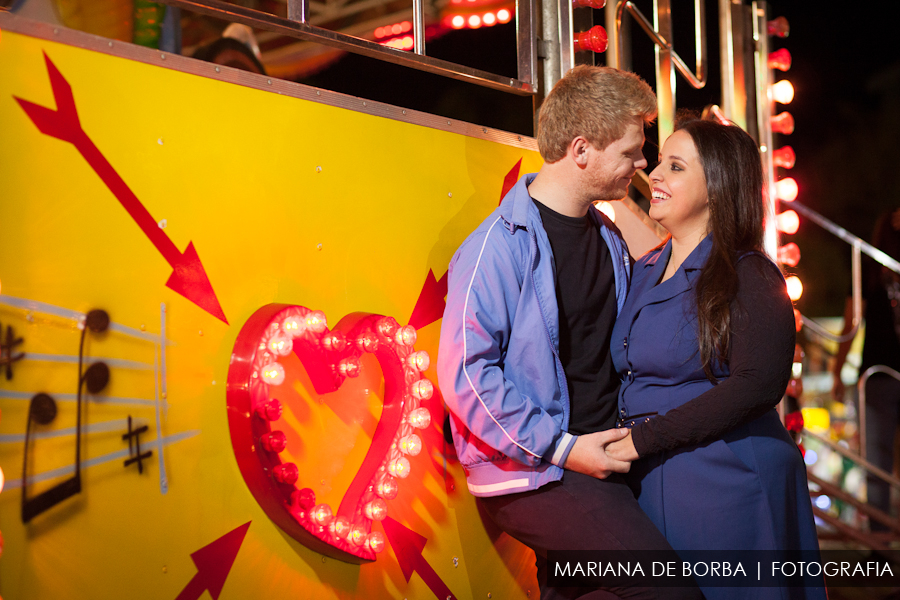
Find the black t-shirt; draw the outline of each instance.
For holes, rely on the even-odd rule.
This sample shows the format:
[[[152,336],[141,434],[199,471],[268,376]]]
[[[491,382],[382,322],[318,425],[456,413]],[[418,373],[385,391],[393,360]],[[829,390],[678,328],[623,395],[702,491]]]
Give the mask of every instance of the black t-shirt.
[[[596,223],[588,215],[578,218],[561,215],[535,200],[552,248],[556,270],[556,294],[559,307],[560,337],[560,357],[566,376],[570,401],[569,433],[576,435],[610,429],[615,423],[619,381],[614,369],[609,349],[612,330],[617,314],[614,274],[611,255]]]

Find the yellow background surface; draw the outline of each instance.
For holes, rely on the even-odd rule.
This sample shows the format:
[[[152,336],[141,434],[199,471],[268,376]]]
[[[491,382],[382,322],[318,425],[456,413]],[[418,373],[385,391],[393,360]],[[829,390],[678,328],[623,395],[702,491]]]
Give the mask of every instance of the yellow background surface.
[[[537,170],[541,161],[535,152],[218,81],[6,31],[0,33],[0,279],[2,294],[79,311],[102,307],[117,324],[159,335],[161,303],[166,305],[166,396],[158,428],[153,400],[162,381],[152,365],[161,358],[157,344],[115,331],[89,336],[84,349],[89,357],[138,361],[144,368],[113,367],[109,388],[88,401],[86,424],[113,423],[108,430],[84,434],[83,461],[126,450],[124,419],[149,426],[141,445],[155,452],[142,473],[116,459],[83,469],[83,491],[23,525],[20,517],[23,444],[30,395],[40,391],[60,395],[76,392],[76,364],[25,359],[14,364],[12,380],[0,376],[0,463],[9,485],[0,495],[0,527],[5,543],[0,563],[0,594],[9,599],[176,598],[198,571],[189,555],[248,521],[252,522],[220,597],[224,599],[273,598],[434,598],[417,573],[406,583],[392,549],[387,548],[374,563],[357,566],[322,557],[286,536],[266,517],[243,482],[232,452],[225,409],[225,382],[235,337],[248,316],[268,302],[298,304],[325,311],[331,325],[354,310],[381,313],[406,324],[430,269],[440,278],[460,241],[497,206],[504,176],[522,158],[521,173]],[[465,485],[462,470],[442,442],[440,400],[431,403],[434,420],[397,499],[388,502],[390,516],[428,539],[423,557],[458,598],[537,597],[533,564],[520,545],[485,528]],[[172,270],[74,146],[40,133],[12,96],[55,108],[43,54],[47,54],[71,85],[83,129],[181,251],[193,241],[230,325],[218,320],[164,286]],[[369,398],[346,424],[324,400],[288,409],[287,417],[302,422],[310,458],[336,448],[342,459],[300,465],[302,471],[322,478],[321,494],[337,496],[362,458],[381,407]],[[80,333],[75,320],[0,304],[0,323],[25,339],[17,349],[30,354],[77,355]],[[28,472],[39,473],[73,464],[74,435],[34,440]],[[57,419],[42,432],[75,427],[75,401],[60,400]],[[436,357],[440,321],[421,329],[416,347]],[[161,493],[156,438],[182,435],[163,449],[169,491]],[[58,478],[32,486],[31,495],[62,480]],[[145,399],[143,404],[117,402],[115,398]]]

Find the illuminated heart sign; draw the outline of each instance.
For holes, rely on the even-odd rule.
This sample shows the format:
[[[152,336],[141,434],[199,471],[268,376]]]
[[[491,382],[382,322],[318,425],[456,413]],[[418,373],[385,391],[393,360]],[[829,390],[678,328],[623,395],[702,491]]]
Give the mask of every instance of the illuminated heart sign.
[[[244,325],[236,341],[228,373],[227,402],[230,433],[235,456],[245,482],[264,511],[285,533],[313,550],[347,562],[359,563],[374,560],[386,543],[381,531],[372,531],[372,522],[387,517],[387,501],[397,496],[398,480],[407,476],[411,467],[407,456],[417,456],[423,444],[414,431],[429,426],[431,419],[428,409],[419,405],[433,394],[433,385],[420,374],[430,366],[427,352],[415,352],[416,331],[412,326],[401,327],[394,318],[358,312],[345,317],[330,331],[324,313],[299,306],[271,304],[256,311]],[[335,392],[348,377],[358,377],[364,352],[376,356],[384,377],[384,405],[367,454],[337,508],[316,501],[315,490],[305,481],[302,466],[281,460],[288,443],[286,434],[277,427],[283,408],[277,388],[285,382],[285,368],[279,363],[293,353],[299,358],[317,394]]]

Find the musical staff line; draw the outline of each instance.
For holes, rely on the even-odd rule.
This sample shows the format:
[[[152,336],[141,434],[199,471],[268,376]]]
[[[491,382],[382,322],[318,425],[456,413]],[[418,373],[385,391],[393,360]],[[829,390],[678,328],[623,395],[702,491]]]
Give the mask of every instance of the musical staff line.
[[[118,359],[102,357],[90,357],[93,362],[99,361],[104,362],[111,367],[138,370],[151,370],[155,369],[155,365],[142,362],[123,359]],[[78,356],[69,355],[47,354],[25,352],[24,359],[38,361],[68,363],[78,364]]]
[[[86,318],[86,314],[47,303],[0,294],[0,304],[23,310],[41,313],[81,322]],[[161,335],[146,332],[130,327],[112,322],[109,323],[109,330],[135,337],[159,344],[162,339]],[[166,345],[172,345],[173,341],[165,340]]]
[[[119,431],[127,426],[127,419],[119,419],[121,420],[107,421],[98,423],[82,425],[82,433],[96,433],[114,431]],[[44,439],[74,435],[77,431],[75,427],[43,432],[36,432],[31,434],[31,439]],[[21,443],[25,441],[25,434],[0,434],[0,443]]]
[[[92,467],[109,462],[126,459],[130,456],[128,448],[82,461],[82,468]],[[67,466],[36,474],[28,478],[28,485],[55,478],[70,475],[75,472],[75,465]],[[157,440],[151,440],[149,444],[154,444],[160,447],[165,447],[201,434],[201,430],[190,430],[184,432],[173,434]],[[22,485],[22,478],[13,480],[7,480],[1,495],[12,489],[19,489]]]
[[[155,406],[156,400],[122,397],[87,395],[83,396],[90,401],[97,404],[147,406]],[[23,392],[0,389],[0,398],[26,400],[30,400],[35,392]],[[53,393],[54,399],[65,401],[77,401],[77,395],[72,393]]]

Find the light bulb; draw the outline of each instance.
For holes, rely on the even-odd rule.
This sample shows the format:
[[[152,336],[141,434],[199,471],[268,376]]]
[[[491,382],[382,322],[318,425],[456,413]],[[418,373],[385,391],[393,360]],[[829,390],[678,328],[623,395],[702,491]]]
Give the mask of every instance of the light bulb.
[[[395,499],[398,494],[399,490],[399,485],[396,479],[390,475],[385,474],[376,487],[376,493],[381,497],[387,500]]]
[[[332,332],[322,337],[322,344],[327,350],[339,352],[345,348],[347,344],[345,336],[339,332]]]
[[[303,334],[306,329],[306,319],[296,315],[293,315],[286,318],[282,324],[282,328],[286,334],[293,338],[296,338]]]
[[[790,53],[786,48],[782,48],[770,53],[768,57],[768,68],[775,69],[785,72],[791,68],[792,58]]]
[[[375,553],[379,553],[383,551],[385,546],[385,540],[384,535],[380,532],[376,531],[369,534],[366,539],[366,546]]]
[[[381,521],[385,519],[387,515],[387,506],[384,500],[380,498],[376,498],[365,505],[364,510],[365,516],[371,520]]]
[[[791,242],[777,249],[778,262],[779,262],[789,267],[795,267],[799,262],[801,256],[799,247],[795,243]]]
[[[351,528],[350,522],[348,518],[344,516],[339,516],[333,520],[329,528],[332,534],[339,539],[346,539],[350,532]]]
[[[378,322],[377,326],[378,332],[387,337],[392,337],[400,327],[397,321],[392,317],[382,317]]]
[[[354,357],[348,357],[340,361],[338,368],[342,375],[353,378],[358,376],[360,372],[360,365],[358,359]]]
[[[786,111],[772,117],[770,123],[773,132],[788,135],[793,133],[795,126],[793,117],[790,113]]]
[[[772,155],[773,157],[773,162],[776,167],[781,167],[787,169],[791,169],[795,166],[796,156],[792,146],[784,146],[774,151]]]
[[[332,508],[327,504],[319,504],[310,511],[310,517],[313,522],[320,526],[325,526],[329,525],[333,518]]]
[[[416,343],[417,335],[415,328],[409,325],[400,328],[395,335],[395,341],[401,345],[412,346]]]
[[[428,427],[431,422],[431,416],[429,410],[423,407],[411,411],[407,419],[410,425],[418,429],[423,429]]]
[[[496,22],[496,17],[493,13],[489,12],[484,14],[482,18],[483,23],[487,26],[493,26]]]
[[[787,177],[776,182],[776,194],[777,198],[783,201],[788,202],[795,200],[798,194],[798,186],[795,180],[791,177]]]
[[[788,294],[791,300],[794,301],[798,300],[802,296],[803,290],[803,286],[801,280],[796,276],[790,276],[786,278]]]
[[[768,35],[783,38],[788,37],[790,30],[789,22],[785,17],[780,16],[767,23],[767,31]]]
[[[273,399],[257,406],[256,411],[258,416],[268,421],[276,421],[281,417],[283,410],[282,403],[277,399]]]
[[[511,19],[511,12],[506,9],[500,9],[497,13],[498,20],[502,23],[508,23]]]
[[[393,477],[401,478],[405,478],[409,475],[410,469],[410,462],[404,457],[400,457],[392,461],[388,466],[388,470]]]
[[[366,540],[368,533],[366,527],[362,524],[357,524],[352,527],[348,536],[348,540],[355,545],[362,545]]]
[[[407,362],[409,366],[419,371],[424,371],[428,369],[430,365],[430,357],[426,351],[419,351],[409,355],[407,358]]]
[[[375,333],[371,331],[367,331],[357,338],[356,342],[358,348],[362,351],[372,353],[376,351],[379,345],[378,339]]]
[[[799,228],[799,218],[796,212],[792,210],[788,210],[782,213],[781,213],[776,216],[776,225],[778,230],[789,235],[796,233]]]
[[[312,508],[316,503],[316,499],[315,492],[310,488],[302,488],[304,489],[294,491],[291,496],[292,504],[296,505],[303,509],[308,510]]]
[[[291,337],[285,333],[279,332],[271,337],[268,343],[268,349],[274,354],[281,356],[287,356],[293,351],[293,342]]]
[[[322,333],[327,327],[327,320],[326,316],[322,311],[316,310],[307,314],[306,319],[306,326],[312,331],[316,333]]]
[[[276,363],[271,363],[263,367],[261,372],[262,380],[264,383],[275,386],[281,385],[284,382],[285,376],[284,368],[279,363],[275,362]]]
[[[477,15],[471,15],[468,19],[468,23],[469,27],[474,29],[481,27],[481,18]]]
[[[423,378],[414,382],[411,386],[410,391],[414,397],[420,400],[426,400],[432,397],[433,393],[433,384],[427,379]]]
[[[273,476],[279,483],[291,485],[297,481],[299,477],[299,470],[296,464],[292,463],[285,463],[276,466],[273,470]]]
[[[261,444],[267,451],[275,453],[280,453],[286,448],[287,440],[286,435],[281,431],[273,431],[263,435],[261,438]]]
[[[400,450],[405,454],[412,456],[416,456],[421,452],[422,446],[422,440],[415,434],[411,434],[401,438],[399,442]]]
[[[461,15],[455,15],[451,20],[451,26],[455,29],[459,29],[463,28],[465,24],[465,18]]]
[[[773,99],[782,104],[788,104],[793,100],[794,94],[794,90],[792,84],[787,80],[782,80],[775,83],[772,87]]]

